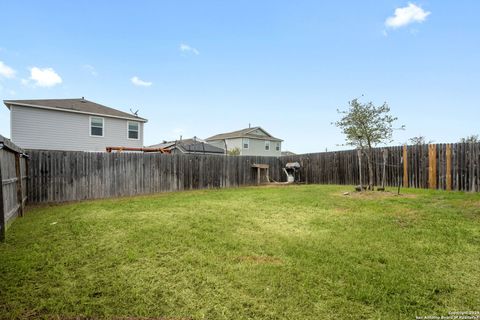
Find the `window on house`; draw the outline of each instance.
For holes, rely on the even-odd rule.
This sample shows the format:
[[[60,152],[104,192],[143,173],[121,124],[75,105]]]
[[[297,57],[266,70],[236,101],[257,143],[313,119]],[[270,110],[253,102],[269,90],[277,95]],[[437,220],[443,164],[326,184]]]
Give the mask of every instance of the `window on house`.
[[[245,149],[249,149],[249,139],[247,138],[243,138],[243,148]]]
[[[103,137],[104,135],[104,118],[98,117],[91,117],[90,120],[90,135],[92,136],[96,136]]]
[[[281,146],[280,142],[277,142],[276,145],[276,151],[280,151],[281,147]]]
[[[266,151],[270,150],[270,141],[265,141],[265,150],[268,150]]]
[[[137,122],[128,122],[128,138],[131,139],[138,140],[139,138],[139,123]]]

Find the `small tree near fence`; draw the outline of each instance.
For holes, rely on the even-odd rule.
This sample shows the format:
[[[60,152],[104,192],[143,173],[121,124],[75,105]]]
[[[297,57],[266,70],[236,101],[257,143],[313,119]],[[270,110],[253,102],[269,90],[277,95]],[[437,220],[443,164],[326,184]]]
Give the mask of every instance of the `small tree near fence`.
[[[471,135],[460,139],[460,143],[479,143],[480,141],[479,136],[477,135]]]
[[[393,122],[398,119],[390,114],[390,108],[386,102],[380,106],[375,106],[372,102],[364,103],[359,102],[358,99],[353,99],[349,104],[348,110],[337,110],[343,117],[334,124],[340,128],[345,135],[346,144],[357,147],[361,153],[365,155],[367,159],[368,175],[368,181],[369,189],[373,190],[374,183],[373,160],[373,152],[372,148],[379,144],[392,142],[393,126]]]
[[[235,156],[239,156],[240,154],[240,149],[236,147],[227,151],[228,153],[228,155]]]
[[[420,145],[431,144],[435,141],[431,140],[427,140],[425,136],[422,136],[421,135],[413,137],[408,140],[408,144],[413,145]]]

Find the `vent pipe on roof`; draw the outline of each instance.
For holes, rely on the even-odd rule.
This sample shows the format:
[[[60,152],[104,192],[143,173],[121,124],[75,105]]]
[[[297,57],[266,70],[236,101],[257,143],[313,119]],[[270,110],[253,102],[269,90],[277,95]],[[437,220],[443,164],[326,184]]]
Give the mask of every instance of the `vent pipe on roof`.
[[[249,123],[248,127],[251,128],[251,123]]]

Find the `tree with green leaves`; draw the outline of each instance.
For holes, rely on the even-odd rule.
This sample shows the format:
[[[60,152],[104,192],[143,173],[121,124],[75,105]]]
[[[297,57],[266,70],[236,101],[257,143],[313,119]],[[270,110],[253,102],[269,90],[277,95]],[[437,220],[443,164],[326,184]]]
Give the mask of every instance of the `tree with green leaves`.
[[[379,144],[392,142],[393,129],[393,123],[398,119],[390,114],[390,108],[386,102],[379,106],[375,106],[372,102],[362,103],[357,99],[353,99],[349,104],[348,110],[336,110],[343,117],[334,124],[340,128],[345,135],[346,144],[354,146],[360,150],[360,152],[366,156],[369,176],[369,189],[373,190],[374,185],[373,158],[373,147]],[[405,128],[402,125],[401,129]]]
[[[228,155],[233,156],[239,156],[240,154],[240,149],[237,147],[234,148],[227,151],[228,153]]]
[[[460,143],[479,143],[480,141],[479,136],[477,135],[471,135],[460,139]]]

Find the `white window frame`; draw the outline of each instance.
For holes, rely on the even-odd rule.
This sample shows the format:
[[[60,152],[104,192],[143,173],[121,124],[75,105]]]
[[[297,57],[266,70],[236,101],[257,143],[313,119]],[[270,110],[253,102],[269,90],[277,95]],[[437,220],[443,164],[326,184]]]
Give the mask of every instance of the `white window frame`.
[[[271,141],[267,140],[265,142],[265,146],[264,149],[265,147],[265,151],[270,151],[270,142]]]
[[[242,138],[242,149],[249,149],[250,143],[250,139],[248,138]],[[246,147],[245,148],[245,143],[248,146]]]
[[[281,144],[282,143],[278,142],[276,144],[276,149],[274,150],[278,151],[281,151]]]
[[[140,140],[140,123],[136,121],[127,121],[127,139],[130,140],[138,140],[136,141]],[[138,138],[134,139],[136,138],[130,138],[129,135],[129,130],[130,132],[129,127],[130,123],[136,123],[138,127]]]
[[[105,135],[105,121],[104,117],[92,116],[90,116],[89,119],[89,126],[88,128],[90,137],[101,138],[103,138]],[[92,119],[94,118],[101,119],[102,121],[102,135],[92,135],[92,130],[91,132],[92,126]]]

